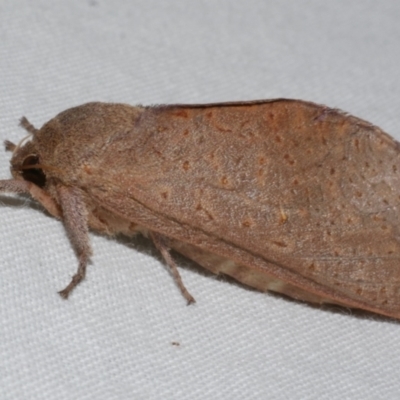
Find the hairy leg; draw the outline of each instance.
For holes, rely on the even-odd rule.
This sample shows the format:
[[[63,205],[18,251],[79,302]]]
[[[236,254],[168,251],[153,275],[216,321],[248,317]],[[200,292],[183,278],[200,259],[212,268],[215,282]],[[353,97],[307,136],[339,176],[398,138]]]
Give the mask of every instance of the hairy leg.
[[[66,230],[72,244],[75,249],[79,262],[78,270],[72,278],[71,282],[62,290],[58,293],[64,298],[67,299],[70,293],[85,277],[87,264],[92,253],[90,244],[88,228],[87,215],[88,215],[81,191],[77,188],[74,187],[58,186],[57,191],[63,212],[63,219]]]
[[[39,187],[31,182],[22,180],[9,179],[11,180],[0,180],[0,192],[12,193],[19,194],[29,194],[32,198],[36,200],[53,216],[57,218],[62,219],[62,212],[60,207],[54,199],[47,193]]]
[[[178,270],[177,266],[170,253],[170,249],[167,245],[166,239],[161,235],[155,232],[151,232],[150,235],[156,247],[160,252],[169,268],[172,275],[183,296],[187,300],[188,304],[195,303],[195,299],[193,297],[188,291],[184,285],[181,277]]]

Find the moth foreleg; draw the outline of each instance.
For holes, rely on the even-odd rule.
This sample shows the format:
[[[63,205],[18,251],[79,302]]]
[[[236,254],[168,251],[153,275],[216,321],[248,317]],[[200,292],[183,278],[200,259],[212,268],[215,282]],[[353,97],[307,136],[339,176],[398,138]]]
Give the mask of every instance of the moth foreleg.
[[[185,299],[187,300],[188,304],[195,303],[195,299],[193,297],[188,291],[184,285],[181,277],[178,270],[177,266],[170,253],[170,249],[167,245],[167,240],[161,235],[155,232],[150,232],[150,236],[152,239],[156,247],[160,252],[169,268],[174,280],[181,292]]]
[[[88,214],[81,191],[75,187],[58,186],[57,191],[63,214],[63,220],[67,233],[76,252],[79,262],[78,270],[72,278],[71,282],[62,290],[58,293],[64,298],[67,299],[70,293],[85,277],[87,264],[92,253],[90,244],[88,228]]]
[[[29,194],[32,198],[36,200],[53,216],[57,218],[62,218],[62,213],[58,205],[51,196],[39,187],[31,182],[23,180],[9,179],[11,180],[0,180],[0,192],[6,192],[18,194]]]

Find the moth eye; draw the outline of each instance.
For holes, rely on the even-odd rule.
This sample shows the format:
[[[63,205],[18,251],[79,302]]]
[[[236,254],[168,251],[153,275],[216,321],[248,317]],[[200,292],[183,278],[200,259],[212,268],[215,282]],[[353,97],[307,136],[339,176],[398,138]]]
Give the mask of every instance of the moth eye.
[[[35,168],[35,166],[39,164],[39,160],[38,156],[34,155],[30,155],[23,160],[22,166],[21,173],[24,180],[31,182],[38,186],[42,188],[46,185],[46,176],[41,168]],[[31,166],[33,168],[28,168]]]

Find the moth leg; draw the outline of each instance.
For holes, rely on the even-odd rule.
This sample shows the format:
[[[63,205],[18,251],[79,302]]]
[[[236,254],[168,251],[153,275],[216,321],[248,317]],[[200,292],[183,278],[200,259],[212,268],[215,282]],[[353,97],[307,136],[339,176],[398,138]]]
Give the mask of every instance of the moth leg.
[[[150,235],[156,247],[160,252],[169,268],[174,280],[188,304],[195,303],[195,299],[193,297],[188,291],[184,285],[181,277],[178,270],[177,266],[170,253],[170,249],[167,245],[165,238],[161,235],[154,232],[150,232]]]
[[[32,198],[36,200],[53,216],[57,218],[62,218],[62,213],[59,205],[55,202],[53,198],[39,187],[31,182],[22,180],[9,179],[11,180],[0,180],[0,192],[6,192],[18,194],[29,194]]]
[[[67,299],[70,293],[85,277],[87,264],[92,253],[89,239],[88,224],[88,214],[82,193],[78,188],[75,187],[57,186],[57,192],[63,213],[63,219],[66,230],[72,244],[76,252],[79,262],[78,270],[72,278],[71,282],[62,290],[58,293],[65,299]]]

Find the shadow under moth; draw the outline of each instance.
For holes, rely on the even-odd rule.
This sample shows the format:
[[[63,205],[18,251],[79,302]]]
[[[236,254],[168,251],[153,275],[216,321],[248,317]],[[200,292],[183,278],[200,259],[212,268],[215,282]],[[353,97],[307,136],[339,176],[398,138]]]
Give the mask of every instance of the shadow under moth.
[[[53,216],[62,220],[79,260],[78,270],[68,285],[60,293],[65,299],[84,277],[91,251],[89,229],[109,235],[120,233],[130,236],[141,233],[150,238],[162,255],[185,299],[190,303],[195,300],[183,284],[170,250],[175,250],[216,274],[224,274],[261,291],[269,290],[312,303],[328,303],[361,309],[400,319],[400,144],[383,131],[367,122],[334,109],[304,101],[278,99],[261,101],[197,105],[130,106],[122,104],[90,103],[66,110],[38,129],[22,117],[21,124],[30,134],[17,145],[6,140],[5,149],[12,152],[11,169],[13,179],[0,181],[0,192],[29,194]]]

